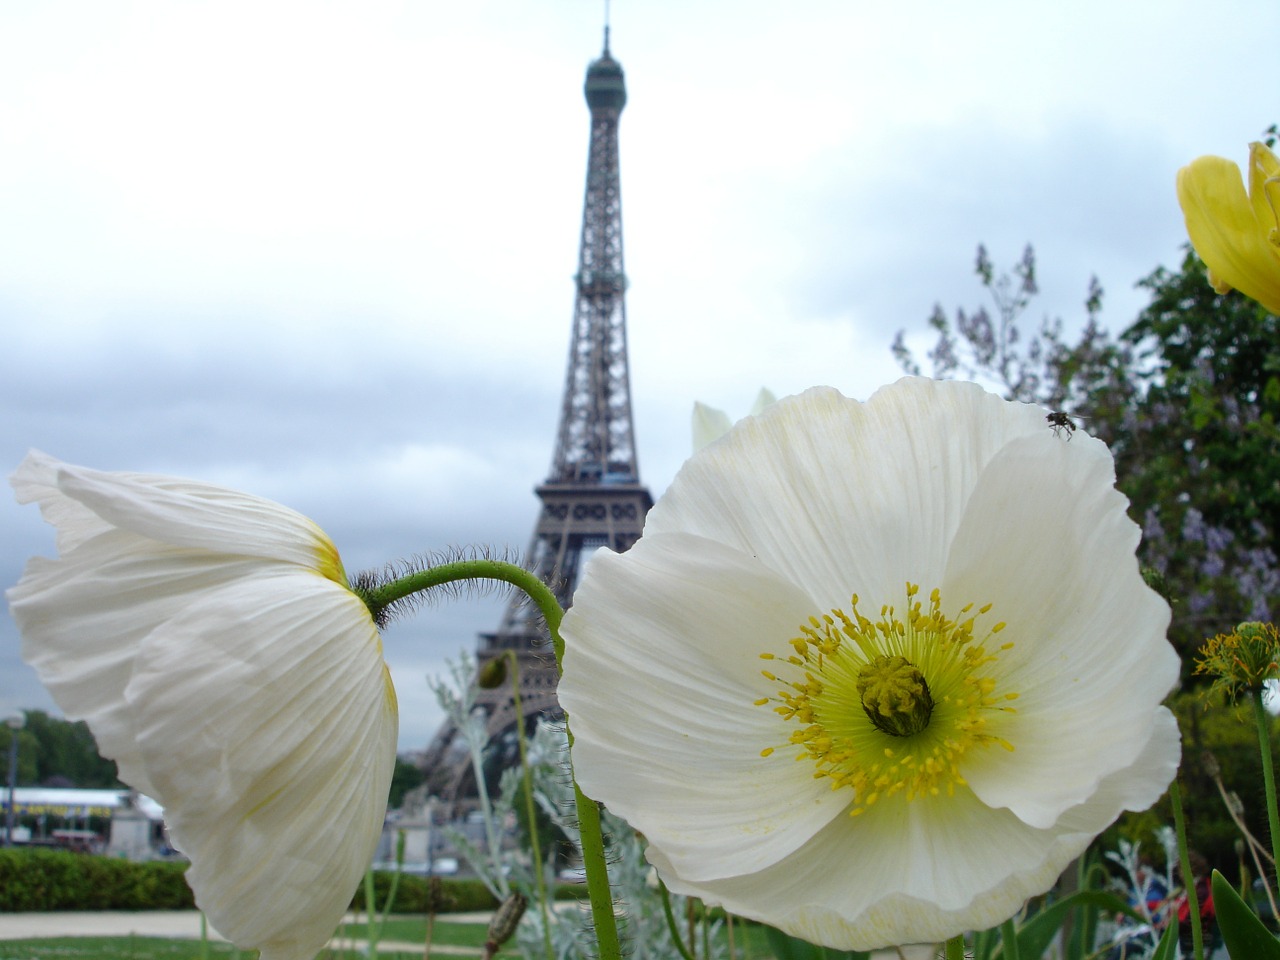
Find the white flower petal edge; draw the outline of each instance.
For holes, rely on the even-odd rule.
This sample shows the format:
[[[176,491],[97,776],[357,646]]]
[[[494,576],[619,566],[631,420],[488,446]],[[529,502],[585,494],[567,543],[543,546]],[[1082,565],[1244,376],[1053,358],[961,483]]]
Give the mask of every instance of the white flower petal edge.
[[[965,769],[965,777],[977,795],[993,807],[1005,806],[1033,827],[1051,828],[1065,810],[1087,801],[1103,778],[1128,767],[1146,747],[1156,715],[1152,709],[1178,681],[1179,659],[1166,639],[1170,609],[1143,581],[1134,557],[1140,532],[1125,512],[1126,500],[1115,488],[1112,461],[1103,443],[1080,433],[1067,443],[1044,430],[1010,442],[994,456],[975,487],[954,540],[943,588],[944,596],[981,595],[1010,626],[1000,637],[1014,646],[1001,655],[1006,682],[1021,695],[1001,732],[1010,742],[1033,744],[1034,750],[988,750]]]
[[[742,916],[757,916],[767,908],[766,921],[798,937],[836,949],[873,950],[888,945],[942,941],[961,932],[990,928],[1017,912],[1028,898],[1043,893],[1104,828],[1125,809],[1145,809],[1157,800],[1176,771],[1181,753],[1176,723],[1166,711],[1156,725],[1145,750],[1132,767],[1102,781],[1090,801],[1069,811],[1052,830],[1036,830],[1005,811],[990,811],[973,797],[954,804],[874,810],[854,821],[854,831],[839,818],[788,859],[757,873],[698,884],[678,877],[656,846],[649,846],[647,856],[674,892],[698,897]],[[867,820],[875,813],[881,822]]]
[[[833,948],[862,949],[940,939],[1001,922],[1039,892],[1121,811],[1144,809],[1161,796],[1178,765],[1180,746],[1176,723],[1160,703],[1177,677],[1177,660],[1164,637],[1169,609],[1142,582],[1134,555],[1139,532],[1126,515],[1106,446],[1081,434],[1070,441],[1052,433],[1040,408],[1003,401],[975,385],[908,378],[859,403],[818,387],[743,422],[687,462],[647,519],[644,537],[625,555],[598,554],[588,566],[562,627],[566,648],[559,697],[573,724],[575,772],[585,792],[632,822],[649,839],[648,857],[671,887]],[[801,625],[858,595],[870,618],[886,603],[905,610],[907,582],[940,589],[945,615],[959,618],[962,604],[993,605],[971,679],[947,703],[984,703],[980,726],[942,726],[947,751],[935,779],[914,778],[930,755],[872,728],[857,704],[850,669],[797,660],[797,683],[808,669],[848,697],[846,707],[827,701],[841,744],[797,712],[819,701],[779,699],[780,682],[760,678],[762,652],[785,659]],[[865,797],[831,779],[816,781],[823,803],[794,774],[815,770],[815,755],[843,770],[870,770]]]
[[[104,755],[117,760],[122,779],[164,805],[174,841],[193,861],[187,878],[215,928],[243,947],[260,948],[263,960],[310,960],[329,938],[371,858],[382,826],[396,743],[397,710],[377,631],[363,603],[348,589],[335,548],[310,520],[269,501],[189,480],[87,471],[33,452],[11,479],[21,502],[37,501],[58,532],[59,559],[34,558],[7,598],[23,636],[23,653],[69,718],[87,720]]]
[[[756,556],[795,583],[803,583],[823,609],[847,603],[854,584],[864,596],[893,597],[906,580],[940,586],[945,558],[974,482],[995,452],[1016,436],[1049,431],[1040,408],[1024,404],[1010,404],[972,384],[907,378],[880,390],[862,404],[829,387],[815,387],[798,396],[786,398],[735,425],[729,434],[686,462],[645,520],[645,537],[671,531],[702,535]]]
[[[737,655],[743,637],[758,633],[789,635],[813,608],[813,600],[747,556],[705,539],[670,533],[654,539],[643,537],[624,556],[603,552],[592,563],[593,589],[576,593],[574,607],[593,627],[566,640],[566,657],[572,649],[572,682],[559,690],[560,703],[575,721],[575,768],[580,786],[589,796],[610,796],[609,808],[647,836],[662,838],[662,847],[689,878],[705,878],[762,868],[791,852],[844,810],[847,802],[817,779],[806,765],[777,760],[773,778],[754,776],[763,761],[759,751],[780,738],[774,713],[752,705],[761,690],[760,660]],[[646,625],[644,642],[623,646],[608,642],[611,637],[627,634],[638,621]],[[705,624],[697,645],[685,641],[691,619]],[[637,779],[633,764],[636,755],[646,756],[644,776]],[[609,787],[621,779],[631,785],[617,796]],[[636,725],[633,715],[648,712],[650,722]],[[578,734],[577,718],[590,721],[584,734]]]

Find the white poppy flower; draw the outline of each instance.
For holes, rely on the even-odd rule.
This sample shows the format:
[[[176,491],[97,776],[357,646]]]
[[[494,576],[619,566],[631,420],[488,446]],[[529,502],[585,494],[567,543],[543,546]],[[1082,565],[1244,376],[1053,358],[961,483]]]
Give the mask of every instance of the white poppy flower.
[[[7,598],[23,637],[23,652],[68,718],[86,720],[104,756],[115,759],[122,780],[162,804],[173,842],[193,863],[186,877],[215,929],[243,948],[258,948],[263,960],[310,960],[330,938],[372,856],[382,828],[396,745],[397,707],[377,630],[363,602],[351,591],[334,545],[314,523],[279,504],[219,487],[175,478],[88,470],[32,452],[11,478],[19,502],[38,502],[46,519],[57,528],[58,559],[33,558]]]
[[[649,858],[670,888],[832,948],[855,949],[941,940],[1003,921],[1052,884],[1065,865],[1122,811],[1144,809],[1160,797],[1176,770],[1180,749],[1176,723],[1160,702],[1178,679],[1178,660],[1167,640],[1168,606],[1144,584],[1134,556],[1139,528],[1128,519],[1105,445],[1082,434],[1055,436],[1039,407],[1002,401],[973,384],[905,378],[860,404],[824,387],[782,400],[690,459],[648,516],[643,538],[624,555],[600,551],[588,566],[562,627],[566,650],[558,695],[573,724],[575,772],[583,789],[646,835]]]

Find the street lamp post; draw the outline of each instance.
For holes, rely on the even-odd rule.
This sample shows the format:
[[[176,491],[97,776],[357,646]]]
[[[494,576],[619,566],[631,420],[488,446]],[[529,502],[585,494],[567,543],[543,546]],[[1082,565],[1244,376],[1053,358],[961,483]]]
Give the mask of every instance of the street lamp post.
[[[25,715],[16,712],[5,718],[5,724],[10,730],[10,741],[8,771],[8,800],[6,812],[6,825],[4,845],[8,847],[12,847],[16,812],[15,795],[17,775],[18,746],[19,734],[25,725]]]

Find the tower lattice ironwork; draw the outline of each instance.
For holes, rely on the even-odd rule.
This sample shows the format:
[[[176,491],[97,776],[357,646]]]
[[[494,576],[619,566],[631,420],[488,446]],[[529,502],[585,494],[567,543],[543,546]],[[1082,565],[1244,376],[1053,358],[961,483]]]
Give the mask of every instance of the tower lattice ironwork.
[[[619,117],[627,100],[623,70],[610,53],[607,26],[602,55],[588,66],[583,90],[592,117],[573,321],[562,405],[550,475],[535,490],[542,504],[528,553],[530,568],[553,589],[561,605],[567,608],[586,557],[598,547],[623,552],[639,538],[652,497],[639,478],[628,370],[618,134]],[[490,743],[497,746],[486,766],[491,777],[517,762],[516,722],[531,723],[536,717],[561,715],[555,693],[557,675],[548,632],[535,606],[520,593],[510,602],[497,632],[480,635],[479,665],[516,652],[522,717],[517,717],[510,684],[477,691],[476,704],[485,710]],[[435,738],[425,758],[430,791],[459,812],[476,790],[470,762],[456,731],[447,725]]]

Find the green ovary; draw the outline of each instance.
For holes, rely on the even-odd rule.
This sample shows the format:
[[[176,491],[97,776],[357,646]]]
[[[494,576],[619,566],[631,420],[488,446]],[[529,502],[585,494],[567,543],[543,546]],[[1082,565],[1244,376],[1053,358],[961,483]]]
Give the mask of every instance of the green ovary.
[[[903,656],[879,656],[858,670],[856,685],[864,712],[878,730],[895,737],[906,737],[920,732],[928,726],[934,705],[927,682],[918,668]]]

